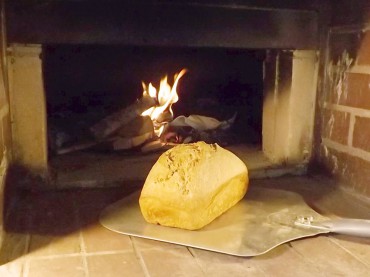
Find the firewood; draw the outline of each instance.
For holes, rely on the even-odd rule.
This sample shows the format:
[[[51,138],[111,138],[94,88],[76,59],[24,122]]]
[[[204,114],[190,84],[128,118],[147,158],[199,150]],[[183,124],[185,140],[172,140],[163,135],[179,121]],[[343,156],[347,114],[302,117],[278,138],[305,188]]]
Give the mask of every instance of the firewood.
[[[139,99],[135,102],[127,107],[124,108],[104,118],[91,127],[90,131],[97,141],[101,141],[113,134],[123,126],[131,121],[138,116],[139,116],[146,110],[151,107],[155,105],[156,103],[155,99],[151,97],[147,94],[143,94],[143,97]]]
[[[112,140],[112,144],[113,150],[121,150],[130,149],[138,146],[144,143],[150,139],[154,136],[154,129],[152,119],[148,116],[138,116],[127,124],[121,127],[116,133],[116,137]]]
[[[164,143],[159,140],[156,140],[149,142],[144,145],[141,149],[142,152],[144,153],[153,152],[163,148],[166,144],[167,143]]]
[[[125,150],[134,148],[143,144],[147,141],[151,139],[153,137],[153,133],[152,132],[148,132],[134,137],[116,137],[112,142],[112,146],[113,150]]]
[[[61,155],[73,152],[87,149],[92,147],[98,144],[96,141],[91,141],[87,142],[83,142],[79,143],[69,146],[63,147],[57,150],[56,153],[56,154]]]
[[[115,134],[115,136],[123,137],[127,138],[139,136],[146,133],[150,133],[154,134],[154,128],[153,123],[150,117],[148,116],[138,116],[133,119],[133,120],[119,128]]]

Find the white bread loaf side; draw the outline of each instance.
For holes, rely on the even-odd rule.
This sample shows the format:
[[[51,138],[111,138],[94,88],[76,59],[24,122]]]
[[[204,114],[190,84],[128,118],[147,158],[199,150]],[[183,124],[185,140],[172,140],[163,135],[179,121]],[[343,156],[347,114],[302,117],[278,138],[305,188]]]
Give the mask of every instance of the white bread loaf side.
[[[248,186],[248,171],[246,165],[233,153],[215,144],[208,144],[203,142],[179,145],[162,154],[149,173],[142,189],[139,201],[141,211],[146,221],[150,223],[191,230],[200,229],[228,210],[245,196]]]

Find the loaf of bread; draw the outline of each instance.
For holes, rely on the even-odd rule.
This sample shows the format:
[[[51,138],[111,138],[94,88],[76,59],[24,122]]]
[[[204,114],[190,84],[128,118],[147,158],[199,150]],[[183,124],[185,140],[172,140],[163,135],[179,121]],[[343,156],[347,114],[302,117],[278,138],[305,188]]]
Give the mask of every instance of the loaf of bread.
[[[200,229],[228,210],[245,196],[248,186],[248,173],[246,165],[233,153],[215,144],[208,144],[203,142],[178,145],[162,154],[152,168],[148,175],[141,192],[139,203],[142,214],[147,222],[160,225],[192,230]]]

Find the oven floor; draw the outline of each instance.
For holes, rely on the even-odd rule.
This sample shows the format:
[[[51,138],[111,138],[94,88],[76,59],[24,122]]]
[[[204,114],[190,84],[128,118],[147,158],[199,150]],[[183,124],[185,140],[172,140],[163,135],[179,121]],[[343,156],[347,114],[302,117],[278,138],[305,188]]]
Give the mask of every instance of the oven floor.
[[[121,187],[95,189],[43,190],[16,190],[8,192],[7,199],[13,199],[6,206],[5,219],[7,230],[1,251],[0,276],[38,277],[79,276],[254,276],[367,276],[370,269],[370,238],[359,238],[340,235],[324,235],[298,240],[282,245],[263,255],[251,258],[242,258],[186,247],[131,237],[112,232],[99,225],[98,215],[105,207],[141,187]],[[299,176],[252,180],[250,185],[283,189],[300,193],[311,206],[324,215],[332,217],[352,217],[369,219],[370,203],[365,201],[334,186],[331,180],[318,176]]]
[[[113,153],[109,154],[105,153],[83,151],[57,156],[52,158],[50,164],[55,174],[54,185],[58,188],[89,188],[118,186],[126,182],[140,182],[144,181],[151,168],[159,157],[164,152],[158,152],[138,155],[125,153]],[[249,145],[235,145],[226,148],[235,153],[247,164],[249,172],[250,178],[261,178],[281,176],[288,173],[298,175],[305,173],[305,165],[295,166],[284,166],[274,164],[265,157],[260,147]]]

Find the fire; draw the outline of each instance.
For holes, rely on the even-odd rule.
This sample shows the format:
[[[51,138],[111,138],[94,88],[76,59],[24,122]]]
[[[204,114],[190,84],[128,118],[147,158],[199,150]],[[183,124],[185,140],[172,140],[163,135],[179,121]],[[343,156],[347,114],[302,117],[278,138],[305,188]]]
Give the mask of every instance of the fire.
[[[156,100],[156,105],[148,109],[141,114],[143,116],[149,116],[153,122],[155,134],[159,137],[162,133],[166,125],[173,117],[172,104],[176,103],[179,99],[177,92],[177,86],[180,79],[187,71],[186,69],[182,69],[180,72],[174,75],[174,82],[172,88],[168,83],[167,75],[161,79],[159,89],[158,91],[150,82],[148,86],[142,81],[143,91],[143,95],[150,94],[148,95]]]

